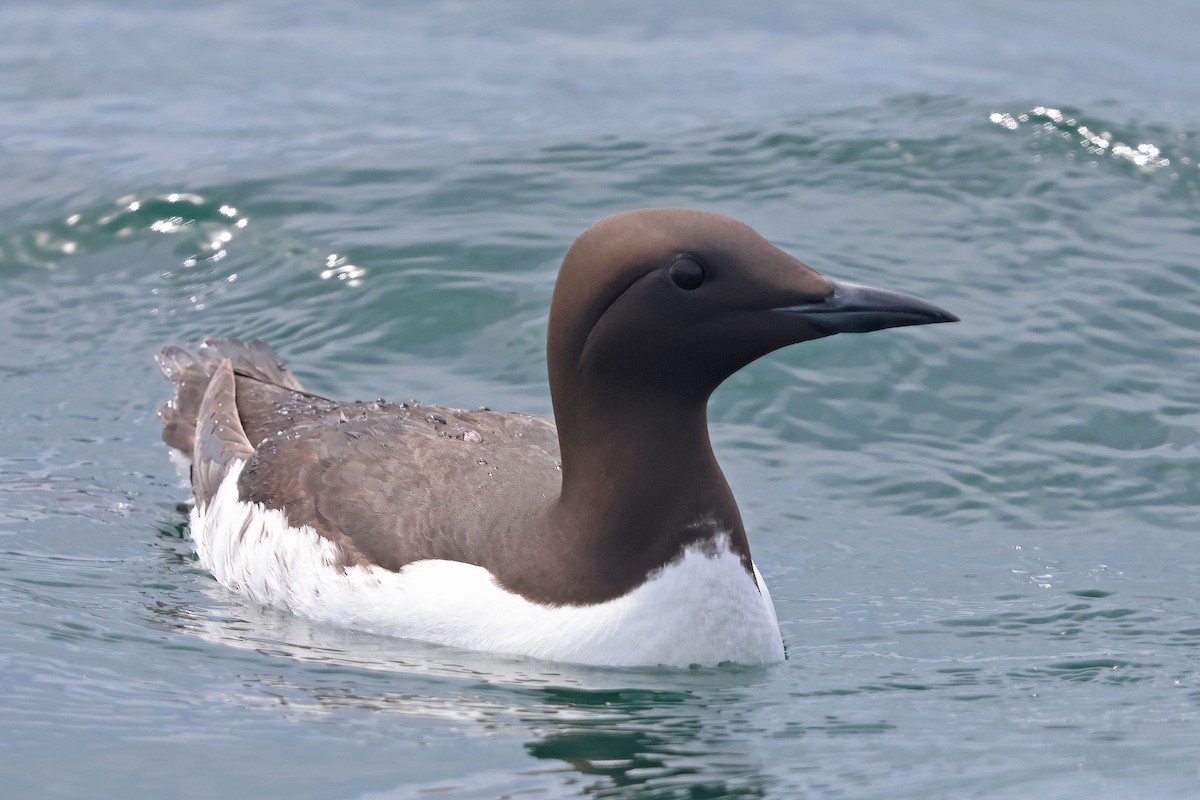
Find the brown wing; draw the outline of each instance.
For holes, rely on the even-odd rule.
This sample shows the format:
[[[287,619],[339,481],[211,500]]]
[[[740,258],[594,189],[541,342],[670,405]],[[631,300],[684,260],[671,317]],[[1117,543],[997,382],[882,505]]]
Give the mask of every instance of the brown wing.
[[[195,441],[192,474],[192,485],[196,501],[202,508],[210,501],[234,461],[247,459],[253,452],[253,447],[247,439],[240,422],[235,400],[235,380],[229,359],[225,359],[215,368],[199,407],[194,437]]]
[[[387,402],[336,402],[304,391],[268,344],[208,338],[195,352],[168,346],[157,358],[162,369],[176,384],[176,395],[162,410],[165,441],[193,459],[194,490],[200,503],[209,500],[234,459],[247,460],[239,482],[240,499],[283,511],[293,527],[308,525],[341,547],[347,563],[375,563],[393,570],[423,558],[446,558],[495,568],[498,560],[514,558],[508,535],[521,536],[528,514],[556,495],[560,486],[558,438],[552,421],[530,415]]]
[[[395,571],[414,561],[433,557],[493,567],[504,556],[504,543],[510,531],[519,536],[523,518],[559,491],[558,439],[552,422],[528,415],[391,404],[343,403],[314,418],[299,419],[264,437],[243,471],[239,485],[241,499],[283,511],[292,526],[308,525],[343,548],[347,563],[373,563]]]

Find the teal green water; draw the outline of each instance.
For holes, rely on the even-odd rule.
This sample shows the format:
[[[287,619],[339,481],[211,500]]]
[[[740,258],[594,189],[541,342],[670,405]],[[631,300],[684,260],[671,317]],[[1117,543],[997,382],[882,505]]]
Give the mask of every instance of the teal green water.
[[[584,8],[526,1],[505,12],[474,4],[325,6],[279,2],[163,9],[149,3],[0,8],[0,602],[0,780],[6,797],[445,797],[1188,798],[1200,793],[1200,564],[1195,545],[1200,494],[1200,82],[1200,15],[1184,1],[1133,10],[1116,3],[762,5],[746,12],[675,3]],[[463,652],[327,628],[240,601],[198,568],[175,504],[185,497],[160,443],[155,410],[169,391],[150,358],[162,344],[220,334],[269,339],[316,392],[550,412],[543,353],[546,309],[558,260],[580,229],[612,210],[668,203],[737,215],[809,264],[834,276],[915,292],[961,315],[961,324],[827,339],[770,356],[731,379],[710,404],[713,442],[742,506],[755,557],[774,595],[790,659],[770,669],[599,670]]]

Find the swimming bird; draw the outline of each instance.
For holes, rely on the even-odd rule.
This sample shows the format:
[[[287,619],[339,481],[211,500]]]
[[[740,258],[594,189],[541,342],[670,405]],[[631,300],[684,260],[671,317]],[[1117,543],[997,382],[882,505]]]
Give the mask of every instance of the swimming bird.
[[[777,662],[786,655],[772,601],[751,554],[739,509],[710,445],[705,408],[712,391],[739,369],[777,348],[840,333],[956,321],[956,316],[912,296],[834,280],[804,265],[740,222],[719,214],[681,209],[642,209],[609,216],[591,226],[569,247],[556,280],[548,320],[547,359],[554,420],[523,414],[401,403],[335,401],[307,392],[271,347],[259,341],[208,338],[194,351],[168,346],[156,358],[177,391],[161,412],[164,441],[189,460],[194,502],[189,523],[201,563],[224,585],[258,602],[335,624],[463,648],[598,665],[702,665]]]

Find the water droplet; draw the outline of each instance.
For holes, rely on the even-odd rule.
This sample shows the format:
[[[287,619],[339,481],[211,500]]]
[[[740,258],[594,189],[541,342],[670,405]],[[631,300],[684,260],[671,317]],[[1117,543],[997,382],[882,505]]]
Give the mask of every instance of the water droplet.
[[[483,441],[481,434],[477,431],[473,429],[465,427],[458,427],[455,431],[455,438],[462,440],[468,443],[479,443]]]

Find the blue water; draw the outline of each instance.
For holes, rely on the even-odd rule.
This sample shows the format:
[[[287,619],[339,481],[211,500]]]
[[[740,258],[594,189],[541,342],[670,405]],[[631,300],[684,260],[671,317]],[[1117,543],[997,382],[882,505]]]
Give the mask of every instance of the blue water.
[[[1191,798],[1200,795],[1200,564],[1195,545],[1200,494],[1200,48],[1200,9],[1188,2],[760,3],[749,9],[670,1],[655,4],[277,3],[0,5],[0,566],[0,784],[6,797],[400,798],[423,797]],[[592,669],[457,651],[337,630],[242,602],[198,567],[176,504],[186,496],[165,456],[154,411],[169,391],[150,358],[161,345],[219,333],[271,340],[312,390],[342,397],[408,399],[549,413],[543,352],[546,311],[557,262],[581,228],[613,210],[669,203],[736,215],[811,265],[836,276],[916,292],[962,316],[961,324],[825,340],[774,354],[734,377],[711,402],[712,439],[744,511],[754,555],[774,595],[790,659],[774,668],[676,671]]]

